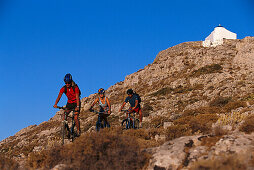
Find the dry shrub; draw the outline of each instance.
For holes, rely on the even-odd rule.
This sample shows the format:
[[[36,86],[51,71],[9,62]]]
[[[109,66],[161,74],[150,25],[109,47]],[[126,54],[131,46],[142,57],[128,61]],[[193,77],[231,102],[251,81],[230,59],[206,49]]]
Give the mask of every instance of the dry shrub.
[[[214,114],[199,114],[201,115],[197,115],[197,116],[192,118],[189,123],[190,128],[192,129],[192,133],[199,132],[205,133],[209,133],[211,130],[212,124],[216,122],[218,118],[218,116]]]
[[[162,96],[160,95],[164,96],[172,92],[174,90],[172,88],[166,87],[164,88],[163,88],[151,94],[151,96]]]
[[[0,169],[3,170],[14,170],[18,169],[18,163],[12,159],[6,157],[2,155],[0,155]]]
[[[43,168],[48,169],[52,168],[56,165],[61,164],[65,164],[68,168],[65,169],[76,169],[74,168],[83,169],[122,169],[120,168],[129,169],[140,169],[144,167],[147,163],[149,156],[147,153],[141,151],[140,147],[138,143],[134,137],[129,136],[120,134],[113,133],[109,129],[108,131],[104,131],[87,134],[80,137],[73,143],[62,147],[57,147],[51,150],[46,151],[39,153],[34,153],[30,155],[27,162],[30,168]]]
[[[124,136],[125,135],[134,137],[138,143],[142,150],[143,149],[144,149],[158,146],[164,143],[162,142],[165,142],[165,139],[163,140],[156,141],[155,138],[156,135],[165,135],[165,130],[162,128],[155,128],[147,129],[141,128],[143,129],[138,129],[136,130],[132,129],[123,131]]]
[[[220,126],[215,126],[213,129],[213,135],[217,136],[221,136],[226,135],[229,133],[229,130],[225,129],[221,126],[219,125]]]
[[[164,122],[166,122],[170,120],[170,118],[163,116],[155,116],[157,117],[153,117],[150,121],[149,127],[152,128],[158,128],[163,126]]]
[[[254,115],[249,115],[251,116],[247,116],[245,119],[243,123],[239,128],[239,130],[243,132],[248,133],[248,134],[253,132],[254,130]]]
[[[236,109],[240,107],[246,107],[247,106],[246,102],[242,101],[230,101],[229,103],[225,105],[224,110],[224,112],[230,112],[232,110]]]
[[[232,98],[224,97],[218,96],[220,97],[218,97],[211,101],[209,105],[212,107],[222,107],[229,103],[229,102],[231,99]]]
[[[198,69],[198,70],[193,71],[190,76],[195,77],[199,77],[201,75],[215,73],[221,72],[222,68],[223,69],[221,65],[217,64],[210,64],[212,65],[207,65]]]
[[[216,159],[201,160],[194,162],[194,163],[190,168],[190,170],[244,170],[247,168],[245,164],[244,165],[244,161],[240,160],[238,155],[229,155],[231,156],[225,155],[221,155],[221,156],[216,158]]]
[[[153,108],[150,104],[144,103],[144,105],[142,109],[143,118],[144,117],[148,117],[150,112],[153,111]]]
[[[170,126],[166,131],[166,136],[167,140],[171,140],[182,136],[188,136],[192,134],[191,130],[188,125],[172,125],[174,126]]]
[[[185,110],[182,115],[183,117],[186,116],[195,116],[201,114],[213,114],[222,112],[222,109],[218,107],[198,107],[200,108],[189,110]]]
[[[236,109],[240,107],[247,107],[246,102],[242,101],[236,101],[238,100],[234,101],[232,98],[224,97],[218,97],[216,98],[209,103],[210,107],[217,108],[218,112],[216,113],[221,113],[230,112],[232,110]]]
[[[218,120],[218,116],[215,114],[200,114],[196,116],[185,116],[178,119],[173,122],[175,126],[176,125],[187,125],[190,129],[192,133],[199,132],[205,133],[210,132],[212,125],[212,123],[214,123]]]
[[[223,126],[224,125],[229,125],[233,127],[236,126],[236,125],[244,120],[245,116],[239,112],[233,112],[229,113],[220,115],[219,119],[218,120],[218,124]]]

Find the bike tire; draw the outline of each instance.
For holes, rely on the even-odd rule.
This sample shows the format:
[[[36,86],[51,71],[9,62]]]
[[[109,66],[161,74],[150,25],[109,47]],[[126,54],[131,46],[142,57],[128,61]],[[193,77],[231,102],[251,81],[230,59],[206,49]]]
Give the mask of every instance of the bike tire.
[[[139,129],[139,119],[135,119],[134,126],[135,129]]]
[[[121,124],[124,130],[125,129],[129,129],[130,128],[128,124],[128,119],[124,119]]]
[[[75,125],[75,123],[73,123],[71,129],[71,135],[70,133],[71,137],[71,142],[73,142],[76,136]]]
[[[66,125],[64,121],[62,124],[61,134],[62,132],[62,145],[64,145],[64,142],[66,130]]]

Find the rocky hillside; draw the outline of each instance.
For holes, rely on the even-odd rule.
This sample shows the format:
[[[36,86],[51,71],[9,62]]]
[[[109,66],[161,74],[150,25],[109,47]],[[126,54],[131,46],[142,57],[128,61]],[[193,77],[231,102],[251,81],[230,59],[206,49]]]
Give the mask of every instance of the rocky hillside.
[[[60,145],[60,111],[51,119],[38,125],[33,125],[23,129],[14,135],[0,142],[0,169],[27,169],[43,168],[48,169],[75,169],[74,166],[92,169],[101,169],[92,160],[99,163],[108,169],[115,169],[121,167],[127,167],[133,169],[199,169],[203,168],[212,169],[224,169],[234,167],[241,169],[254,168],[253,151],[254,144],[252,131],[254,131],[254,86],[253,82],[254,76],[254,37],[247,37],[241,40],[225,40],[223,45],[209,48],[202,47],[202,42],[188,42],[177,45],[160,52],[156,57],[153,63],[126,77],[125,80],[110,87],[106,92],[112,104],[112,114],[109,118],[112,127],[99,133],[94,132],[97,116],[87,110],[97,95],[93,94],[82,99],[81,124],[82,133],[81,137],[72,143],[68,142],[64,147]],[[126,96],[127,88],[133,88],[142,97],[143,119],[143,128],[138,130],[121,130],[120,123],[125,116],[117,111]],[[69,161],[74,159],[74,155],[82,157],[83,161]],[[133,165],[125,164],[126,160],[132,161]],[[109,141],[116,144],[104,146]],[[123,163],[114,164],[123,159]],[[133,157],[139,157],[139,159],[132,160]],[[72,153],[71,148],[77,148]],[[126,146],[129,150],[123,150]],[[95,155],[92,150],[97,151]],[[119,156],[124,152],[124,156]],[[102,155],[107,155],[106,159]]]

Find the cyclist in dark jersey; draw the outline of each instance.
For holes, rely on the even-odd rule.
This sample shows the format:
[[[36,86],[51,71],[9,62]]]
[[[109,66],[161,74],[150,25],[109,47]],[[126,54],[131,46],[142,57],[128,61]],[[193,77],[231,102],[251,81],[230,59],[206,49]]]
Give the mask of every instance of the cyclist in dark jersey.
[[[77,129],[78,136],[79,136],[81,132],[80,131],[80,123],[78,119],[78,118],[80,111],[80,91],[77,85],[73,82],[71,74],[69,74],[69,73],[65,75],[64,80],[64,81],[66,85],[61,88],[57,98],[53,107],[56,108],[57,108],[57,105],[61,98],[63,94],[64,93],[65,93],[68,99],[66,106],[66,111],[64,111],[68,114],[73,109],[75,109],[74,118]],[[64,120],[64,115],[63,118]]]
[[[130,105],[130,109],[129,107],[130,112],[135,112],[139,114],[140,126],[141,128],[142,126],[142,112],[140,104],[138,100],[138,96],[135,94],[134,93],[132,89],[128,89],[127,91],[128,97],[127,96],[124,102],[119,110],[120,113],[121,111],[126,104],[127,103],[131,104]]]
[[[111,107],[109,99],[105,96],[105,90],[102,88],[101,87],[98,91],[98,93],[99,97],[95,99],[95,100],[91,106],[89,110],[91,111],[93,110],[93,106],[97,103],[98,103],[100,107],[100,111],[98,112],[105,112],[105,114],[103,114],[102,119],[105,120],[107,127],[109,127],[110,126],[107,120],[107,118],[111,113]]]

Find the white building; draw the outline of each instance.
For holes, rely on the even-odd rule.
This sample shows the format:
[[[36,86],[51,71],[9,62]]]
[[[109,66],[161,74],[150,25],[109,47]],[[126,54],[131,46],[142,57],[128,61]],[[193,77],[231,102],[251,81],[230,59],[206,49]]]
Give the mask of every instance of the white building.
[[[203,41],[203,46],[206,47],[215,47],[215,46],[223,44],[223,39],[235,39],[237,38],[237,34],[229,31],[222,26],[220,24],[219,26],[215,28],[213,32],[204,40],[206,41]]]

